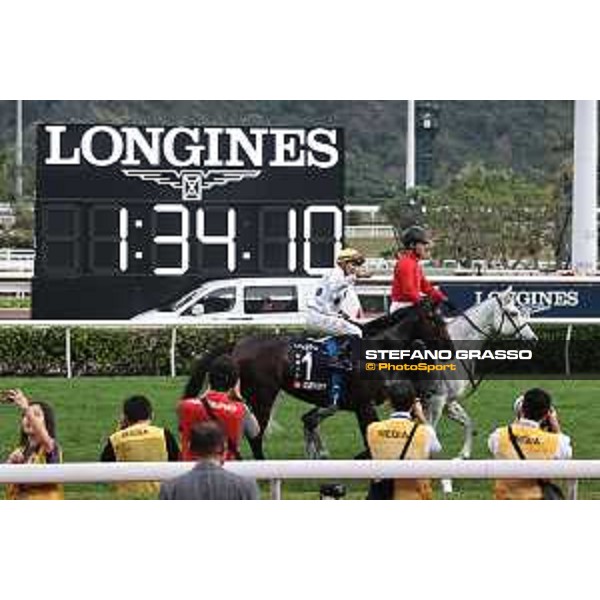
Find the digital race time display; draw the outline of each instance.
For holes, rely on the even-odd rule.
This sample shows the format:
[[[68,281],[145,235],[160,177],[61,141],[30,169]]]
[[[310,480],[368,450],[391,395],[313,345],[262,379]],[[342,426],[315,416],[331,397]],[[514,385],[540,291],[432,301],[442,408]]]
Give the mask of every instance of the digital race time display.
[[[126,318],[169,302],[210,279],[252,276],[279,277],[319,275],[332,267],[343,240],[343,141],[341,129],[311,128],[157,127],[98,125],[48,125],[38,127],[36,226],[36,261],[33,288],[33,318]]]

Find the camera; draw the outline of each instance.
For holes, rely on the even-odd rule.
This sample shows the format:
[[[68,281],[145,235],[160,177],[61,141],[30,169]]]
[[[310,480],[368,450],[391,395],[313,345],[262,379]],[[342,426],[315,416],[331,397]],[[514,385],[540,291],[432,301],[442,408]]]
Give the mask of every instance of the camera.
[[[0,390],[0,403],[5,404],[9,404],[13,403],[14,399],[14,394],[13,390]]]

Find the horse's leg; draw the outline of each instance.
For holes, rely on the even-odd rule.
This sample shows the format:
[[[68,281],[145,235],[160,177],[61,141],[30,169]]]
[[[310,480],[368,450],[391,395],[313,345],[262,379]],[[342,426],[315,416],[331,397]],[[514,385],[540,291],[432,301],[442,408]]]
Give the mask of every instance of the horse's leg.
[[[313,459],[324,459],[329,457],[329,453],[326,446],[321,437],[319,427],[323,421],[337,412],[337,407],[316,407],[303,415],[302,419],[304,426],[305,449],[307,457]]]
[[[446,401],[446,393],[442,390],[438,390],[426,395],[423,400],[423,404],[424,412],[428,422],[436,429],[443,412]]]
[[[468,459],[472,456],[473,438],[475,433],[473,421],[464,408],[455,398],[447,404],[446,410],[448,418],[462,425],[464,430],[464,438],[463,446],[458,456],[459,458]]]
[[[256,460],[265,460],[263,444],[264,437],[268,427],[273,406],[278,392],[278,388],[262,386],[254,389],[253,393],[248,399],[248,403],[252,410],[258,422],[260,428],[260,432],[258,436],[248,440],[253,455]]]
[[[307,458],[312,460],[321,458],[321,453],[323,450],[323,446],[318,429],[320,419],[318,415],[319,407],[313,408],[302,416],[305,450],[305,454]]]

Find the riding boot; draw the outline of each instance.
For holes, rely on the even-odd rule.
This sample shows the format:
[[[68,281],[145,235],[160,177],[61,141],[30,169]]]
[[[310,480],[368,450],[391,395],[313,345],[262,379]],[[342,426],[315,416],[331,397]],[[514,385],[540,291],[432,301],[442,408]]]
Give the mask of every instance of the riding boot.
[[[330,404],[327,408],[332,409],[335,411],[339,408],[344,394],[344,373],[339,370],[334,368],[331,373],[329,394]]]

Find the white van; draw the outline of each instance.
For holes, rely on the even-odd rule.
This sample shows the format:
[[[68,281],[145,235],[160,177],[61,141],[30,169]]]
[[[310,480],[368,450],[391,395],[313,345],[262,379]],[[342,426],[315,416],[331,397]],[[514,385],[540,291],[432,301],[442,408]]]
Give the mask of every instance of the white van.
[[[132,318],[132,321],[154,323],[202,324],[213,325],[248,323],[282,325],[302,325],[306,323],[307,302],[313,296],[320,279],[316,278],[248,278],[210,281],[204,284],[169,305],[144,312]]]

